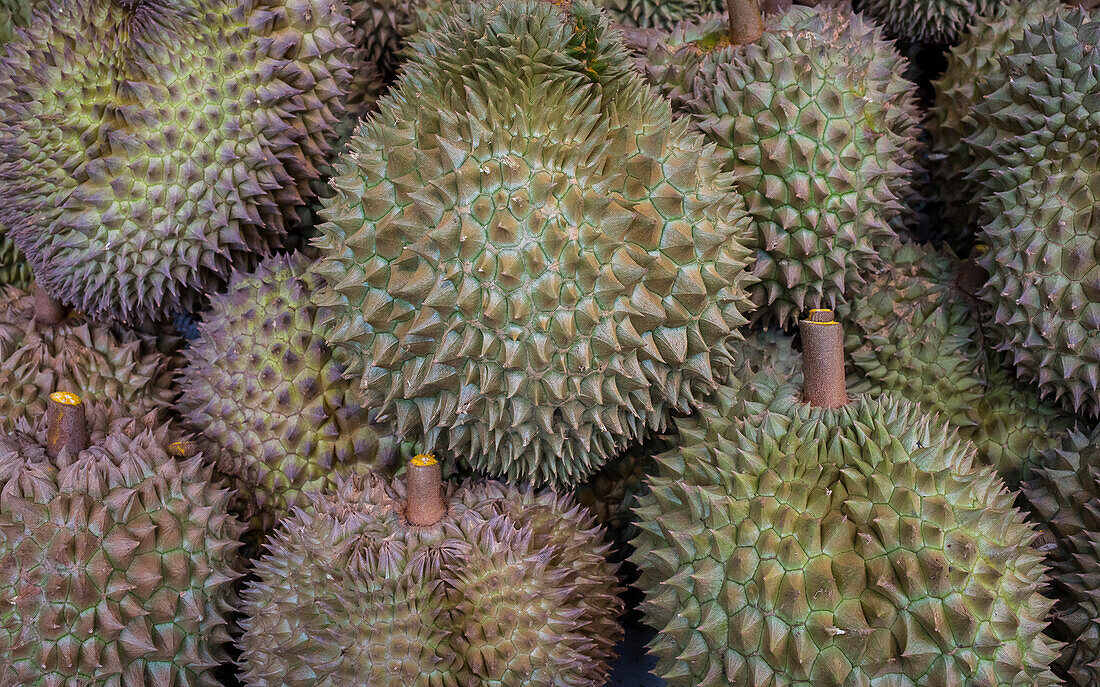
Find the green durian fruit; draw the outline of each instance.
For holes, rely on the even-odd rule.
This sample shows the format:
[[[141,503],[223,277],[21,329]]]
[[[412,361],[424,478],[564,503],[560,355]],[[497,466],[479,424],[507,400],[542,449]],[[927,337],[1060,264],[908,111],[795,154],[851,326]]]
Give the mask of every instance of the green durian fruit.
[[[672,687],[804,685],[997,685],[1052,685],[1058,682],[1048,668],[1057,644],[1042,634],[1051,603],[1039,594],[1045,581],[1041,555],[1030,545],[1036,534],[1013,506],[1013,498],[990,468],[974,467],[972,450],[940,418],[901,398],[856,396],[838,409],[815,408],[801,402],[801,387],[789,384],[773,389],[767,411],[751,417],[724,414],[718,406],[704,408],[675,451],[658,456],[659,473],[638,510],[640,534],[634,541],[647,622],[658,630],[649,648],[657,657],[656,672]]]
[[[752,44],[729,45],[726,20],[720,16],[676,28],[667,42],[651,52],[645,67],[649,81],[670,98],[677,109],[718,146],[724,168],[734,172],[737,188],[745,197],[756,227],[754,275],[761,280],[749,290],[757,308],[754,319],[790,326],[802,310],[834,306],[863,289],[867,279],[882,267],[881,250],[899,240],[891,224],[903,216],[905,200],[912,195],[918,118],[914,101],[915,87],[902,76],[906,63],[876,26],[843,7],[795,8],[764,20],[764,34]]]
[[[46,324],[35,319],[35,297],[29,293],[8,285],[0,289],[0,431],[11,431],[16,421],[22,419],[32,420],[45,412],[47,395],[56,391],[78,392],[93,412],[118,407],[136,415],[170,406],[175,393],[171,388],[174,360],[158,351],[152,338],[99,324],[82,315],[72,314],[57,324]]]
[[[978,204],[973,202],[974,188],[966,181],[964,172],[973,159],[964,138],[973,134],[974,121],[969,117],[971,108],[980,101],[979,86],[991,75],[1001,71],[1000,55],[1011,49],[1013,42],[1023,37],[1025,28],[1035,26],[1043,19],[1069,10],[1060,0],[1022,0],[1001,5],[991,17],[976,16],[958,45],[947,52],[947,66],[942,76],[934,82],[935,102],[931,109],[928,126],[931,136],[931,155],[936,162],[933,171],[943,205],[943,230],[952,243],[965,247],[971,240],[977,220]]]
[[[1077,10],[1027,29],[1002,58],[1002,70],[986,79],[980,103],[972,109],[976,133],[965,140],[976,155],[969,177],[982,186],[983,216],[979,240],[989,247],[978,262],[991,276],[979,295],[992,309],[988,335],[993,345],[1005,353],[1019,376],[1037,385],[1042,398],[1052,397],[1074,411],[1093,416],[1100,414],[1100,272],[1095,255],[1100,222],[1096,212],[1100,159],[1095,152],[1100,148],[1100,49],[1100,24],[1083,11]]]
[[[223,287],[233,267],[241,268],[280,245],[296,209],[306,204],[326,153],[348,84],[348,22],[342,2],[321,0],[184,0],[167,4],[141,0],[61,0],[6,46],[0,64],[0,222],[31,264],[37,279],[52,295],[95,317],[134,322],[171,316],[179,308],[191,310],[204,295]]]
[[[468,482],[446,486],[444,518],[432,526],[410,526],[405,517],[405,484],[402,479],[391,484],[374,475],[353,477],[334,494],[319,498],[310,511],[295,512],[269,540],[269,552],[256,565],[257,578],[245,592],[241,665],[245,687],[333,687],[357,685],[415,687],[530,687],[568,685],[599,687],[605,683],[614,644],[622,633],[615,619],[622,609],[614,568],[605,558],[609,548],[588,512],[568,497],[490,482]]]
[[[1052,635],[1067,642],[1056,665],[1072,683],[1084,687],[1100,683],[1100,578],[1097,574],[1097,560],[1100,555],[1100,432],[1094,431],[1091,436],[1075,432],[1065,439],[1064,444],[1044,453],[1045,467],[1037,469],[1038,477],[1024,485],[1024,494],[1036,518],[1052,532],[1056,542],[1050,554],[1053,592],[1058,601],[1052,623]]]
[[[993,14],[1000,8],[1013,0],[858,0],[858,9],[882,24],[890,35],[912,43],[956,43],[969,25]],[[1036,0],[1022,0],[1028,3]]]
[[[199,456],[181,462],[171,458],[165,449],[169,441],[168,429],[124,417],[100,432],[92,431],[88,448],[74,455],[64,448],[56,459],[47,457],[45,423],[33,428],[20,418],[15,432],[0,437],[0,685],[26,687],[113,685],[120,687],[220,687],[215,671],[228,660],[228,616],[236,610],[235,582],[244,563],[237,554],[242,527],[227,511],[231,492],[216,486],[210,466]]]
[[[33,279],[29,266],[15,245],[0,226],[0,287],[10,285],[20,288],[27,288],[31,283]]]
[[[363,404],[395,423],[398,435],[469,460],[475,469],[516,480],[570,486],[585,479],[624,446],[664,423],[669,411],[689,412],[730,365],[728,349],[747,309],[749,221],[729,174],[720,173],[713,151],[636,76],[619,38],[596,8],[581,1],[564,8],[536,0],[507,0],[464,5],[433,31],[420,33],[396,87],[381,102],[381,111],[358,130],[332,181],[336,196],[327,203],[317,245],[324,256],[316,268],[328,283],[313,300],[336,313],[330,340],[356,356],[348,372],[360,383]]]
[[[277,256],[264,261],[252,274],[233,276],[228,294],[212,297],[212,307],[199,326],[200,336],[184,353],[187,363],[179,378],[181,394],[175,406],[186,428],[200,436],[208,455],[216,456],[219,470],[237,480],[247,513],[259,515],[261,529],[268,529],[294,509],[307,506],[344,476],[376,470],[392,475],[401,464],[401,445],[382,428],[372,425],[369,411],[354,400],[353,384],[343,377],[343,360],[324,340],[329,312],[308,302],[320,279],[307,270],[310,260],[300,256]]]
[[[604,8],[611,20],[625,26],[645,29],[654,28],[670,30],[681,21],[692,20],[704,14],[722,12],[726,8],[723,0],[600,0],[596,3]]]

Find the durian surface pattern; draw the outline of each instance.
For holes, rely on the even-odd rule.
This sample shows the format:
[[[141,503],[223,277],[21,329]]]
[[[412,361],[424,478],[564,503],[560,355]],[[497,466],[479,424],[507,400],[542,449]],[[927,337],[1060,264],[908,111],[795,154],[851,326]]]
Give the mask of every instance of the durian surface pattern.
[[[181,394],[175,405],[188,429],[202,437],[221,472],[236,479],[248,510],[253,509],[266,530],[297,507],[308,507],[324,490],[334,488],[340,478],[374,470],[392,475],[400,462],[400,445],[381,428],[372,425],[369,411],[358,403],[338,353],[325,342],[327,312],[308,303],[321,278],[307,271],[309,259],[299,255],[270,257],[252,273],[234,275],[228,294],[213,296],[211,308],[199,326],[200,336],[184,353],[187,363],[179,378]]]
[[[171,3],[100,0],[59,0],[4,47],[0,68],[0,221],[32,266],[37,279],[54,296],[94,317],[134,322],[171,317],[177,309],[192,309],[206,293],[223,287],[233,267],[246,268],[251,261],[279,246],[295,213],[311,197],[310,182],[318,177],[348,84],[348,21],[343,3],[318,0],[187,0]]]
[[[640,531],[633,560],[641,567],[647,622],[659,631],[649,646],[658,659],[656,671],[672,686],[861,685],[1057,685],[1049,667],[1058,644],[1042,634],[1052,602],[1040,595],[1045,582],[1042,555],[1030,546],[1035,534],[992,469],[973,466],[973,449],[959,439],[942,420],[900,397],[856,395],[840,409],[822,410],[801,403],[801,388],[765,374],[751,386],[759,392],[754,416],[738,393],[723,394],[681,433],[681,447],[658,458],[659,474],[638,510]]]
[[[884,25],[890,35],[912,43],[955,43],[972,22],[980,21],[982,17],[988,16],[1013,0],[857,0],[859,9]],[[1022,0],[1026,4],[1037,0]]]
[[[298,511],[270,538],[269,551],[256,565],[257,580],[244,592],[243,681],[247,687],[331,687],[369,684],[375,687],[471,687],[490,684],[501,687],[602,686],[606,683],[608,662],[621,631],[615,619],[622,609],[614,566],[605,560],[609,548],[588,512],[568,497],[490,482],[451,484],[445,488],[446,515],[432,527],[411,527],[404,518],[404,481],[389,483],[374,475],[353,477],[332,494],[320,498],[309,512]]]
[[[317,246],[324,256],[316,269],[327,281],[313,301],[337,314],[330,341],[350,350],[365,405],[396,425],[398,435],[469,460],[473,468],[510,479],[567,486],[580,482],[648,428],[661,427],[671,409],[687,413],[729,367],[728,346],[745,320],[749,221],[730,175],[720,172],[712,149],[682,121],[673,122],[670,108],[635,75],[622,43],[596,8],[580,1],[564,9],[543,2],[509,1],[466,6],[414,41],[401,77],[375,116],[358,131],[337,168]]]
[[[736,186],[745,198],[756,229],[754,273],[761,281],[751,288],[755,319],[790,327],[806,309],[835,306],[865,287],[866,280],[883,266],[881,251],[898,240],[892,224],[907,212],[905,201],[912,195],[918,128],[914,86],[902,76],[907,64],[875,24],[843,7],[792,7],[788,12],[764,18],[764,33],[754,44],[729,46],[725,18],[714,17],[680,25],[645,60],[647,77],[719,150],[724,168],[734,173]]]
[[[234,585],[242,566],[237,553],[242,526],[227,511],[231,493],[217,485],[211,468],[200,455],[182,462],[171,458],[164,448],[170,442],[168,429],[123,417],[102,431],[93,431],[89,448],[73,456],[64,448],[56,460],[46,456],[46,427],[19,421],[16,432],[0,435],[0,683],[4,687],[165,687],[220,687],[214,671],[228,660],[228,618],[238,605]]]

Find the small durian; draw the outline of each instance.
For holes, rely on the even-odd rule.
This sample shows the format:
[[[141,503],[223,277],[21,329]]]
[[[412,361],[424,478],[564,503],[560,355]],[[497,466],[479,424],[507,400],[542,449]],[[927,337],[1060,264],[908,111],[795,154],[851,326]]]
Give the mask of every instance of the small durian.
[[[178,379],[181,393],[175,405],[187,429],[196,434],[209,455],[216,456],[218,469],[238,483],[244,513],[257,516],[256,526],[266,531],[295,508],[305,507],[350,474],[377,471],[391,476],[402,463],[400,446],[383,427],[372,425],[370,412],[356,401],[352,382],[345,379],[342,357],[325,342],[327,311],[308,303],[320,279],[306,269],[311,262],[303,255],[271,257],[250,274],[234,274],[227,294],[213,296],[211,306],[199,326],[200,337],[183,353],[187,362]]]
[[[918,124],[914,85],[903,77],[906,63],[877,26],[845,7],[796,7],[761,20],[752,0],[731,0],[732,19],[715,16],[680,25],[642,61],[649,81],[673,101],[674,108],[717,145],[723,168],[734,173],[736,188],[744,195],[756,228],[754,274],[760,281],[749,290],[757,309],[753,320],[788,327],[805,308],[834,307],[860,291],[884,263],[880,253],[899,239],[894,226],[907,214],[906,201],[914,194]]]
[[[597,8],[582,0],[562,7],[539,0],[487,0],[455,8],[437,28],[417,34],[399,80],[338,161],[316,246],[323,256],[314,269],[326,279],[313,301],[336,314],[330,342],[347,350],[363,404],[394,425],[398,436],[465,459],[477,470],[516,481],[571,486],[581,482],[624,447],[665,423],[670,411],[689,413],[731,365],[728,349],[746,320],[750,223],[741,199],[709,148],[636,74],[620,39]]]
[[[569,497],[487,481],[441,485],[440,465],[432,456],[417,456],[410,461],[404,479],[391,483],[376,475],[354,475],[333,494],[321,496],[306,510],[297,510],[269,540],[268,553],[256,563],[256,578],[245,591],[241,665],[245,687],[475,687],[485,685],[500,687],[600,687],[606,683],[611,652],[622,631],[616,619],[622,609],[614,565],[605,560],[609,546],[588,512]]]
[[[45,412],[48,394],[58,391],[79,392],[96,417],[115,407],[126,407],[128,412],[137,414],[168,407],[176,394],[171,387],[175,360],[161,353],[150,338],[119,328],[108,327],[79,314],[71,313],[37,286],[33,293],[9,286],[0,288],[0,431],[12,430],[17,419],[32,420]]]
[[[704,408],[676,450],[658,457],[659,471],[641,505],[633,561],[641,567],[647,622],[658,630],[649,648],[657,657],[656,672],[672,687],[770,687],[774,685],[1043,685],[1059,683],[1048,667],[1059,644],[1042,634],[1052,602],[1042,597],[1045,580],[1041,554],[1030,545],[1037,534],[1013,505],[1014,497],[990,468],[975,467],[973,448],[954,434],[944,420],[897,396],[848,395],[844,384],[843,333],[830,312],[815,311],[802,326],[804,382],[775,387],[765,408],[751,416],[723,414],[718,407]]]
[[[78,396],[67,392],[51,393],[45,421],[32,426],[21,418],[14,432],[0,434],[0,685],[7,687],[81,687],[93,685],[124,687],[219,687],[216,671],[228,660],[229,616],[238,609],[234,586],[244,564],[237,554],[242,527],[227,511],[231,493],[215,483],[212,469],[199,455],[180,462],[165,450],[170,441],[167,426],[125,417],[110,422],[92,421]]]

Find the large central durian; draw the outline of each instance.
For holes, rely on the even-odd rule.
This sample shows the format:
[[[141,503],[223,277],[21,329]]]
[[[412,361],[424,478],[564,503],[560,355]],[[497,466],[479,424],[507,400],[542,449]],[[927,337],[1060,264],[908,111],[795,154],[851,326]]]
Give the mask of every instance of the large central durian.
[[[109,0],[62,0],[5,46],[0,72],[0,220],[32,266],[38,282],[58,298],[93,316],[139,321],[191,307],[205,292],[222,286],[231,269],[279,245],[296,208],[304,204],[326,153],[349,77],[345,58],[349,52],[343,4],[326,0],[182,0],[178,2],[120,2]]]
[[[382,101],[381,112],[358,131],[337,168],[318,244],[325,258],[317,267],[329,284],[314,300],[335,310],[338,322],[329,339],[356,352],[364,404],[395,420],[398,433],[465,457],[477,468],[518,480],[572,485],[600,466],[617,447],[660,425],[669,409],[690,410],[729,364],[728,344],[744,321],[748,220],[729,175],[720,173],[715,155],[632,71],[628,55],[597,9],[580,1],[565,10],[540,1],[508,2],[471,5],[418,39],[395,91]]]

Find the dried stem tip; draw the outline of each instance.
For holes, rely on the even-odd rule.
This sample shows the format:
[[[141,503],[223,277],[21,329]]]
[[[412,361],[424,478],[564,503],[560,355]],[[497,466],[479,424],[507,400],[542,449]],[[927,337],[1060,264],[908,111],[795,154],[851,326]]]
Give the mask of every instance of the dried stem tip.
[[[49,395],[47,407],[47,455],[51,458],[56,458],[63,449],[67,449],[70,456],[75,456],[86,448],[87,438],[85,407],[80,397],[75,394],[67,392],[55,392]]]
[[[817,407],[835,408],[847,404],[844,370],[843,330],[839,322],[834,321],[832,309],[815,309],[810,311],[808,318],[800,322],[803,348],[804,399],[811,405]]]
[[[759,0],[726,0],[727,5],[729,28],[729,42],[734,45],[745,45],[756,41],[763,35],[763,25]]]
[[[441,466],[433,456],[421,454],[411,459],[408,465],[406,475],[407,498],[406,517],[410,525],[425,526],[433,525],[441,519],[446,511],[442,496],[442,483]]]
[[[34,308],[34,319],[39,323],[51,325],[57,324],[64,320],[68,312],[61,301],[49,295],[42,286],[36,284],[34,292],[35,299]]]

